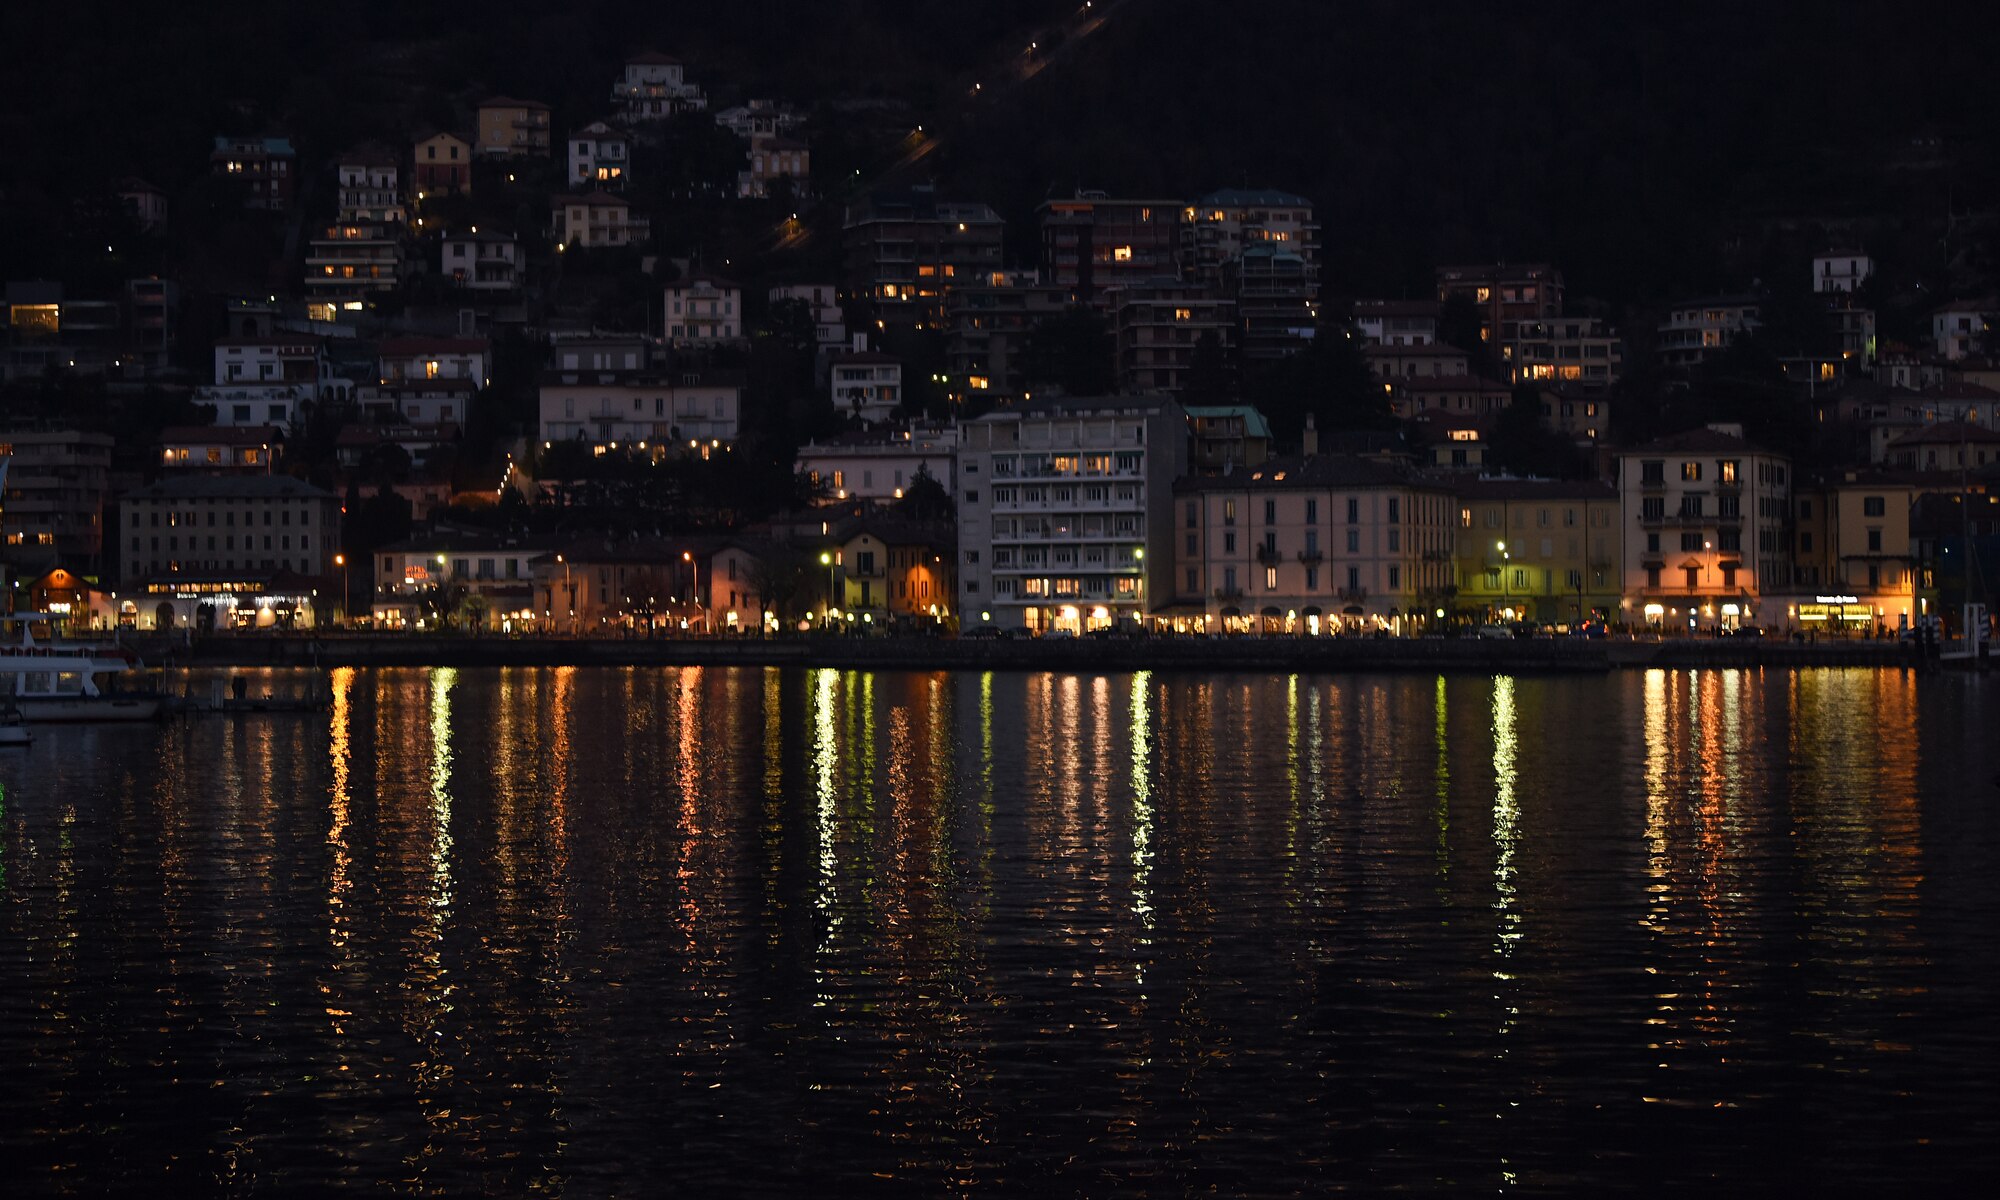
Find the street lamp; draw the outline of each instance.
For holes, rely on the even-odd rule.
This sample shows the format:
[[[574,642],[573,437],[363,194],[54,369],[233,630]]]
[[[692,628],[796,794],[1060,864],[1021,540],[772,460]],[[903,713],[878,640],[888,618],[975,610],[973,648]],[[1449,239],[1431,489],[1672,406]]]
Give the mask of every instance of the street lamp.
[[[704,633],[709,631],[706,609],[701,606],[699,583],[699,564],[690,551],[684,551],[681,557],[683,561],[690,565],[691,572],[693,601],[702,614],[702,622]]]
[[[560,552],[556,557],[557,562],[563,564],[565,569],[565,590],[567,594],[567,609],[573,633],[575,621],[575,613],[574,609],[575,591],[571,578],[571,567]]]
[[[335,565],[342,568],[343,582],[342,602],[340,609],[342,617],[351,620],[351,582],[348,570],[348,560],[344,554],[337,553],[334,558]]]
[[[822,565],[827,567],[829,580],[827,598],[825,623],[830,627],[833,604],[834,579],[833,556],[828,552],[821,552],[820,561]]]
[[[1496,549],[1501,555],[1503,564],[1501,573],[1503,590],[1503,598],[1502,609],[1503,615],[1508,606],[1506,602],[1508,598],[1508,573],[1510,560],[1505,541],[1496,542]]]

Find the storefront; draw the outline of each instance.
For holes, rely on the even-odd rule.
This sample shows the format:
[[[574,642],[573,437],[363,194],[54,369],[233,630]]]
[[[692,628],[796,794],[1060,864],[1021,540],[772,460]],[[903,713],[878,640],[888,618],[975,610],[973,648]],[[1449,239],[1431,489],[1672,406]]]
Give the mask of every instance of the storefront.
[[[1875,635],[1910,627],[1910,596],[1902,594],[1874,596],[1849,594],[1815,594],[1799,597],[1788,605],[1788,616],[1797,630],[1826,637],[1855,637]]]

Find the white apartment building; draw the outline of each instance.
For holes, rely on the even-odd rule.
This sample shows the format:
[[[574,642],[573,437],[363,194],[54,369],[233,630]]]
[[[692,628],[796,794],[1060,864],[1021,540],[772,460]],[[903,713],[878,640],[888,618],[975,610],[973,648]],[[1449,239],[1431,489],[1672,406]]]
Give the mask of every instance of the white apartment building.
[[[1744,441],[1739,425],[1715,424],[1621,452],[1619,474],[1623,536],[1624,622],[1675,631],[1757,622],[1764,593],[1782,591],[1790,577],[1789,517],[1791,500],[1788,460]]]
[[[684,65],[677,58],[657,53],[641,53],[626,60],[621,77],[612,85],[611,98],[621,119],[630,122],[663,120],[677,113],[705,110],[707,101],[702,88],[686,80]]]
[[[696,276],[665,287],[663,306],[665,334],[668,341],[676,345],[702,345],[743,339],[741,289],[735,284],[706,276]]]
[[[831,400],[837,414],[853,416],[868,424],[876,424],[892,419],[903,399],[902,362],[891,356],[873,352],[861,351],[840,356],[833,361],[831,368]]]
[[[906,488],[923,472],[957,496],[956,455],[960,431],[954,426],[917,426],[906,430],[856,433],[801,447],[796,456],[796,469],[822,489],[818,502],[832,504],[858,499],[885,505],[903,497]]]
[[[482,292],[504,292],[517,290],[523,281],[519,241],[510,234],[472,232],[448,235],[442,240],[441,263],[443,275],[464,289]]]
[[[1184,411],[1167,396],[1132,396],[1031,401],[960,425],[958,496],[959,546],[959,608],[966,624],[1079,632],[1150,614],[1171,594],[1170,555],[1148,553],[1149,535],[1171,520],[1173,481],[1186,471],[1188,431]]]
[[[1679,304],[1670,309],[1666,320],[1657,327],[1656,354],[1662,366],[1673,368],[1695,367],[1709,356],[1728,346],[1738,335],[1753,331],[1761,326],[1761,305],[1756,300],[1742,297],[1721,297]]]
[[[567,175],[571,186],[580,189],[621,190],[629,180],[631,155],[629,137],[602,122],[594,122],[570,134]]]
[[[1873,274],[1873,260],[1867,255],[1855,250],[1837,250],[1815,256],[1812,263],[1813,288],[1816,293],[1852,293]]]
[[[843,345],[847,340],[843,314],[834,285],[821,283],[784,285],[771,288],[768,297],[770,305],[774,308],[782,302],[795,301],[805,304],[812,315],[818,346],[822,349]]]
[[[468,380],[478,387],[486,386],[490,378],[490,346],[485,339],[469,338],[403,337],[388,339],[380,344],[378,358],[378,378],[383,383],[413,381]]]
[[[406,211],[399,188],[399,165],[396,155],[385,147],[371,145],[358,148],[341,158],[337,164],[338,190],[338,220],[341,224],[375,222],[400,225],[406,222]]]
[[[738,436],[742,387],[741,378],[721,372],[640,371],[613,373],[568,372],[559,370],[545,375],[539,397],[541,436],[545,443],[579,440],[601,448],[630,447],[663,455],[676,450],[703,453],[734,443]]]
[[[1988,331],[2000,308],[1991,301],[1949,303],[1933,311],[1932,328],[1936,354],[1953,362],[1983,351]]]
[[[1365,299],[1355,301],[1352,322],[1356,330],[1369,345],[1402,346],[1426,346],[1436,343],[1436,323],[1441,304],[1435,300],[1413,301]]]

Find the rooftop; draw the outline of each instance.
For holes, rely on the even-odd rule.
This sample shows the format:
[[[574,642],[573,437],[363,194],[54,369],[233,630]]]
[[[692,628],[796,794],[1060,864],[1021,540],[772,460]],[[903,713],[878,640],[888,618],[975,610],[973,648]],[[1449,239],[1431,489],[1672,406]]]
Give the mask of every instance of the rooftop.
[[[232,476],[185,475],[165,478],[125,495],[127,500],[234,499],[336,499],[333,493],[287,475],[250,475]]]
[[[1313,488],[1369,488],[1406,487],[1444,490],[1448,485],[1420,474],[1405,465],[1381,459],[1342,454],[1288,456],[1270,459],[1254,469],[1213,476],[1189,476],[1175,482],[1175,493]]]

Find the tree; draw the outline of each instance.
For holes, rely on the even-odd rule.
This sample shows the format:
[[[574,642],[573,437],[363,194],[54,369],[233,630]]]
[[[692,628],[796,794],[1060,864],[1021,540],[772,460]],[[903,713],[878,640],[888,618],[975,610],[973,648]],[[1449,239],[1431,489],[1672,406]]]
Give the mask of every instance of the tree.
[[[1086,307],[1074,306],[1055,316],[1045,318],[1030,331],[1023,353],[1022,378],[1030,389],[1053,386],[1072,396],[1101,396],[1115,391],[1115,343],[1104,317]]]
[[[1514,388],[1509,406],[1501,412],[1488,447],[1490,464],[1511,473],[1546,478],[1580,478],[1588,476],[1590,465],[1567,437],[1545,425],[1543,418],[1543,398],[1538,388],[1524,383]]]
[[[1228,403],[1234,394],[1226,355],[1220,338],[1213,329],[1202,333],[1195,343],[1185,386],[1181,395],[1181,403],[1189,405],[1211,405]]]
[[[1252,370],[1244,391],[1247,399],[1267,417],[1278,442],[1296,444],[1309,414],[1321,431],[1392,429],[1393,413],[1382,384],[1374,378],[1361,348],[1361,340],[1349,326],[1322,325],[1304,348],[1283,358],[1260,364]]]
[[[920,465],[910,483],[905,487],[903,495],[892,507],[894,514],[901,519],[917,522],[953,522],[956,518],[955,501],[948,489],[929,473],[927,466]]]

